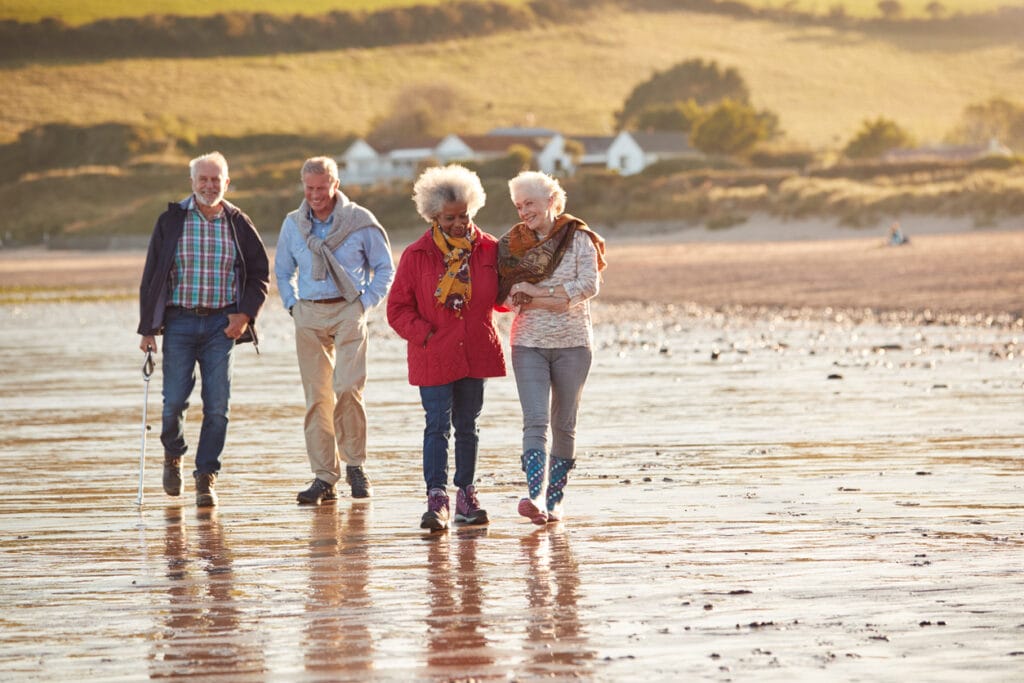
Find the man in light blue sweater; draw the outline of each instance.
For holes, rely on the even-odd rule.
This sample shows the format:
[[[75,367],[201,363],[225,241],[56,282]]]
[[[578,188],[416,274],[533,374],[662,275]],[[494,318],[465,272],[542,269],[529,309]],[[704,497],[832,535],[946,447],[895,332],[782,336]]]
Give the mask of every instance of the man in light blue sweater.
[[[354,499],[372,496],[372,487],[363,467],[366,459],[366,415],[363,394],[366,380],[367,336],[366,313],[384,300],[395,275],[388,235],[371,212],[348,199],[340,189],[336,162],[328,157],[314,157],[305,161],[301,173],[305,197],[299,208],[284,219],[277,244],[274,269],[282,302],[294,319],[297,357],[306,400],[305,439],[314,480],[308,489],[298,493],[298,502],[316,505],[337,499],[335,485],[341,478],[341,459],[346,463],[345,477]]]

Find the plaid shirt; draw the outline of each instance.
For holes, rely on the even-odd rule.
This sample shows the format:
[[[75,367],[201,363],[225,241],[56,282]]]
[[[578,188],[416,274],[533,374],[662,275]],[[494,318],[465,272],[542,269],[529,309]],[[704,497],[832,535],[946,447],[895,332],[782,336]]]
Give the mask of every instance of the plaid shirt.
[[[207,220],[199,209],[193,196],[190,200],[182,234],[177,247],[174,266],[170,275],[170,305],[192,308],[198,307],[221,308],[235,302],[235,270],[236,250],[230,227],[223,211],[212,220]]]

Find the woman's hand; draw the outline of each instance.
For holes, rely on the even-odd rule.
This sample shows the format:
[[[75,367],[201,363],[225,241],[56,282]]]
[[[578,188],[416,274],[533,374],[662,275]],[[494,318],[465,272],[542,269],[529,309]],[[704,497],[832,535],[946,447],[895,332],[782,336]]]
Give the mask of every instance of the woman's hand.
[[[555,286],[541,286],[527,282],[520,282],[513,285],[510,291],[511,295],[523,294],[532,298],[553,297],[560,297],[567,300],[568,295],[563,286],[559,285]]]
[[[569,308],[569,302],[567,296],[555,294],[556,295],[549,295],[545,292],[545,296],[540,296],[534,297],[524,293],[517,293],[512,295],[511,300],[513,304],[519,306],[520,311],[532,309],[537,309],[546,310],[559,313],[566,312]]]
[[[568,311],[569,307],[569,303],[567,298],[556,296],[536,297],[531,302],[530,307],[546,310],[557,313],[563,313]]]
[[[546,295],[548,291],[529,282],[520,282],[513,285],[511,289],[511,294],[515,295],[519,294],[531,298]]]

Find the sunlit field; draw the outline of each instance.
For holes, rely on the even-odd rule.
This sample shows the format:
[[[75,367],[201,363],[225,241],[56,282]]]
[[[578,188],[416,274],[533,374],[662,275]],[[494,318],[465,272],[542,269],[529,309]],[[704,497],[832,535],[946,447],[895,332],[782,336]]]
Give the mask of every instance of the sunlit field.
[[[1021,45],[978,40],[966,45],[955,38],[872,37],[820,27],[804,27],[702,14],[629,12],[609,9],[578,25],[549,27],[448,42],[327,52],[199,59],[136,59],[80,64],[36,64],[0,71],[0,143],[12,140],[22,131],[48,121],[89,125],[109,121],[141,123],[167,117],[203,124],[199,132],[236,135],[258,132],[365,134],[376,118],[389,114],[404,89],[419,84],[448,84],[459,93],[446,115],[453,131],[481,132],[493,126],[519,124],[542,125],[575,134],[606,134],[612,131],[613,116],[631,90],[654,72],[695,57],[737,67],[750,87],[755,105],[776,111],[790,140],[826,148],[840,148],[868,117],[887,116],[923,141],[944,139],[969,104],[1024,92]],[[198,100],[193,80],[200,76],[225,84],[232,96]],[[240,100],[252,106],[233,106]]]

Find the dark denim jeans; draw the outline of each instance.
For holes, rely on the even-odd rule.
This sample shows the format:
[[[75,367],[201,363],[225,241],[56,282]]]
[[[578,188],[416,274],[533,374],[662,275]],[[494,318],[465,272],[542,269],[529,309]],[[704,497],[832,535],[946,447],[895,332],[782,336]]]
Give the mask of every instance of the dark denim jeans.
[[[168,308],[166,313],[163,346],[163,403],[161,439],[166,455],[183,456],[188,450],[184,434],[184,423],[190,397],[195,385],[197,363],[201,377],[201,395],[203,407],[203,419],[195,455],[195,472],[216,473],[220,470],[220,458],[224,445],[227,430],[234,342],[222,332],[228,324],[227,313],[199,316],[173,308]]]
[[[420,387],[420,394],[425,413],[425,423],[423,453],[424,478],[428,492],[434,488],[446,490],[448,475],[448,444],[452,426],[455,430],[455,475],[453,483],[461,489],[474,484],[479,442],[477,420],[482,410],[485,379],[465,378],[448,384]]]

